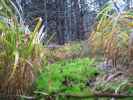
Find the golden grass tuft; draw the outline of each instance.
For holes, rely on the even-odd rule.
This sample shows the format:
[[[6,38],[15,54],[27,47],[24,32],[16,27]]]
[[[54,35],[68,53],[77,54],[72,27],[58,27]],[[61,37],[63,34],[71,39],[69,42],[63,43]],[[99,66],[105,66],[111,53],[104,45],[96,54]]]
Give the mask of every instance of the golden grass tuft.
[[[132,23],[133,19],[131,10],[129,13],[128,11],[121,14],[120,15],[113,12],[111,7],[106,7],[99,13],[98,18],[99,18],[98,23],[96,28],[91,34],[90,39],[89,37],[90,46],[92,50],[92,52],[91,53],[95,55],[98,53],[96,52],[101,52],[101,53],[106,60],[107,63],[111,61],[112,66],[116,68],[118,64],[119,65],[128,65],[128,67],[133,60],[133,37],[132,39],[133,31],[132,29],[133,27]]]

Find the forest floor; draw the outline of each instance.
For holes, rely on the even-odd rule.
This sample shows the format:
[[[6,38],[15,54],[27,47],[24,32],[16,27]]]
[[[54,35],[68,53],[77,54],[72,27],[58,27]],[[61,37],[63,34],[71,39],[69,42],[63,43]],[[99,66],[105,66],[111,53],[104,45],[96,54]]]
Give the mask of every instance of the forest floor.
[[[118,69],[114,68],[110,65],[105,64],[104,58],[100,56],[95,58],[93,58],[90,54],[89,50],[90,50],[87,42],[85,41],[81,41],[83,42],[76,42],[66,43],[65,45],[61,46],[55,44],[51,44],[47,47],[46,47],[44,51],[45,51],[46,59],[48,60],[48,64],[54,64],[57,62],[66,61],[70,59],[74,59],[81,58],[79,59],[90,58],[95,59],[95,63],[94,67],[98,68],[99,72],[96,76],[91,78],[88,80],[87,81],[89,87],[91,87],[91,91],[95,92],[96,93],[111,94],[109,93],[118,94],[122,94],[126,95],[133,94],[133,83],[132,79],[133,73],[132,75],[133,71],[132,70],[128,71],[128,69],[121,68],[120,64]],[[127,99],[123,99],[126,100],[133,100],[129,98]]]

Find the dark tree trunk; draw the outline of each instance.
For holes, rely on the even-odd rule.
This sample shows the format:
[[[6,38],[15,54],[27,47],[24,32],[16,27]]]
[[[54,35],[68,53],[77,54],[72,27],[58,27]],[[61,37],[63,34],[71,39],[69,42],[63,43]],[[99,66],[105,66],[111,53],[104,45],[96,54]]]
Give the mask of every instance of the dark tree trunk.
[[[62,0],[58,0],[56,1],[57,5],[57,11],[59,12],[57,16],[57,37],[58,43],[62,45],[62,43],[63,45],[65,41],[64,38],[64,30],[65,32],[64,27],[65,23],[64,14],[65,8],[64,1]]]

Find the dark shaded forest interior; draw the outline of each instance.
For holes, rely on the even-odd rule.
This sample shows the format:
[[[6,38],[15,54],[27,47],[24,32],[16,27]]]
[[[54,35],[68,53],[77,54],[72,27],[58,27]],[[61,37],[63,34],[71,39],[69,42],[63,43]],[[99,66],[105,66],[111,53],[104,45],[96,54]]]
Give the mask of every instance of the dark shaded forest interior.
[[[33,25],[33,19],[37,17],[42,17],[44,21],[44,24],[47,24],[47,34],[49,35],[48,37],[49,39],[49,36],[54,35],[55,40],[59,40],[58,41],[59,44],[63,44],[66,42],[76,40],[80,40],[87,39],[88,37],[88,33],[90,33],[92,31],[93,25],[96,20],[96,14],[99,12],[100,8],[109,0],[39,0],[41,1],[33,0],[22,0],[22,6],[24,9],[24,17],[28,25]]]

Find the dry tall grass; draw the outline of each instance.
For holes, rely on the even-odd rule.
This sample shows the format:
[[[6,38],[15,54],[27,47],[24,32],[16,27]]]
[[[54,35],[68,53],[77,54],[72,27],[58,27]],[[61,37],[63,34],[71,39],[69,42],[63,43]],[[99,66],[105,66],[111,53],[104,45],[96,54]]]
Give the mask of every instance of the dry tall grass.
[[[133,61],[133,29],[132,31],[133,25],[132,23],[133,19],[133,12],[131,11],[127,11],[120,14],[114,13],[111,6],[107,6],[99,13],[98,18],[99,18],[98,23],[96,28],[92,33],[89,39],[90,41],[89,40],[92,50],[92,52],[93,54],[97,54],[97,52],[101,52],[106,61],[106,63],[111,63],[114,68],[116,68],[119,66],[117,65],[126,66],[130,66]]]
[[[26,33],[26,27],[20,24],[16,18],[13,16],[17,16],[14,14],[14,10],[11,5],[9,0],[0,0],[0,7],[2,7],[1,11],[0,12],[0,16],[6,20],[0,19],[0,95],[5,95],[5,97],[8,97],[8,95],[24,95],[28,92],[29,92],[35,79],[37,72],[40,70],[43,63],[43,50],[40,44],[38,44],[37,37],[37,35],[41,26],[42,22],[43,21],[39,19],[35,28],[33,32]],[[16,100],[16,98],[11,98],[2,98],[2,100]],[[1,96],[0,98],[1,100]]]

